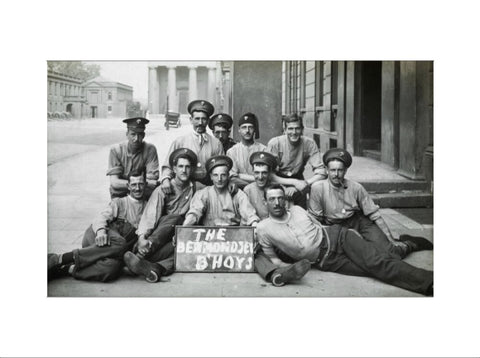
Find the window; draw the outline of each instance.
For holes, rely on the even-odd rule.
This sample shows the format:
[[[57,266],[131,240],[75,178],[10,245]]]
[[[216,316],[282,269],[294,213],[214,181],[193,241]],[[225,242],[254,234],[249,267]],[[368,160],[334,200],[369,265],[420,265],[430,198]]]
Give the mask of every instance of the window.
[[[112,111],[112,107],[110,104],[107,109],[110,114]]]
[[[108,100],[112,100],[112,92],[108,92]]]

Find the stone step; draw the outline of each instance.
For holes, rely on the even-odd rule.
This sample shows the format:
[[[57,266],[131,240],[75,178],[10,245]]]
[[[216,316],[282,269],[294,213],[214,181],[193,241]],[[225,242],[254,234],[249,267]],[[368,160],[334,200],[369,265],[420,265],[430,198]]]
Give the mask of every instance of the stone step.
[[[381,151],[379,150],[369,149],[365,149],[362,151],[363,156],[369,158],[379,161],[381,161]]]
[[[406,180],[361,180],[359,181],[365,188],[369,193],[390,193],[395,192],[400,193],[404,191],[422,191],[428,193],[431,191],[430,184],[426,181],[416,181],[410,180],[404,179]]]
[[[370,194],[375,203],[382,208],[413,208],[417,207],[432,208],[433,206],[433,195],[429,193],[421,192],[401,192],[397,193],[376,193]]]

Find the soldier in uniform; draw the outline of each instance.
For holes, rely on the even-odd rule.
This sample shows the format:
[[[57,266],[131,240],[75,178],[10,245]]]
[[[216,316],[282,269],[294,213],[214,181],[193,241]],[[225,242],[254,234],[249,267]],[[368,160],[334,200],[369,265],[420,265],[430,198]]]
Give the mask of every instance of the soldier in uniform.
[[[235,145],[226,153],[233,161],[233,166],[230,172],[232,182],[242,189],[247,185],[254,182],[252,167],[249,162],[249,159],[252,153],[265,150],[267,146],[254,140],[259,138],[259,127],[258,120],[255,114],[249,112],[241,116],[238,121],[238,131],[240,135],[241,141]]]
[[[159,186],[152,194],[146,206],[137,229],[138,241],[135,253],[130,251],[125,253],[124,260],[128,268],[135,274],[144,276],[147,282],[158,282],[162,276],[166,276],[172,273],[174,268],[173,256],[174,250],[172,239],[175,232],[175,225],[181,225],[189,208],[192,197],[195,192],[195,185],[191,180],[191,176],[196,166],[197,156],[190,150],[186,148],[180,148],[171,153],[168,164],[173,168],[174,176],[171,182],[172,188],[172,193],[166,195]]]
[[[257,226],[257,237],[266,256],[270,259],[272,263],[281,267],[306,258],[316,268],[323,271],[337,272],[345,275],[374,277],[386,283],[426,295],[433,295],[433,272],[415,267],[390,254],[375,242],[367,241],[355,230],[337,225],[324,227],[309,215],[305,210],[298,206],[293,206],[290,210],[286,210],[284,205],[285,193],[282,185],[274,184],[265,188],[266,200],[270,218],[261,221]],[[421,250],[433,250],[433,245],[429,241],[412,238],[405,238],[405,243],[408,248],[408,253]]]
[[[279,161],[279,166],[276,173],[277,177],[274,182],[279,183],[286,186],[286,197],[293,199],[294,203],[306,209],[307,207],[306,196],[312,184],[317,181],[326,178],[326,174],[324,166],[322,162],[319,150],[315,142],[310,138],[303,136],[303,119],[296,114],[285,117],[283,122],[285,134],[271,139],[268,143],[267,150],[276,156]],[[305,179],[303,175],[306,163],[310,163],[314,174],[311,178]]]
[[[233,146],[237,143],[230,137],[230,132],[233,122],[233,120],[231,116],[225,113],[220,113],[211,117],[208,125],[211,130],[213,134],[222,144],[225,153]]]
[[[128,194],[127,179],[130,173],[134,171],[145,171],[146,174],[147,184],[145,191],[146,200],[148,198],[157,185],[159,176],[159,164],[156,149],[154,145],[144,142],[145,132],[145,127],[149,120],[141,117],[136,117],[123,120],[127,125],[127,142],[118,144],[111,148],[109,155],[107,175],[110,176],[110,190],[111,198],[126,196]]]
[[[239,189],[234,195],[228,190],[229,178],[229,171],[233,164],[231,159],[226,155],[211,157],[206,164],[206,168],[214,185],[210,185],[196,192],[193,198],[185,218],[184,225],[225,226],[235,226],[242,225],[255,226],[259,220],[254,208],[253,208],[244,192]]]
[[[269,214],[265,199],[264,188],[271,183],[270,177],[277,165],[277,160],[271,153],[265,152],[256,152],[251,155],[249,160],[253,170],[255,182],[251,183],[244,188],[244,191],[261,220],[268,218]],[[255,249],[255,268],[259,274],[263,279],[277,287],[283,286],[287,283],[301,279],[307,273],[310,268],[310,262],[305,259],[299,261],[285,266],[279,267],[271,262],[269,258],[264,253],[260,245],[257,245]]]
[[[345,174],[352,163],[352,157],[348,151],[338,148],[334,148],[327,151],[322,158],[327,169],[328,179],[314,183],[311,188],[308,212],[325,225],[331,225],[338,224],[344,227],[356,230],[362,235],[365,240],[375,243],[384,250],[399,258],[405,257],[408,252],[408,246],[402,241],[413,238],[408,235],[400,235],[401,241],[395,240],[391,232],[379,211],[379,206],[375,204],[368,193],[362,185],[354,181],[345,178]]]
[[[134,246],[137,240],[136,229],[138,225],[146,203],[144,199],[145,179],[144,173],[134,171],[129,174],[127,182],[128,195],[120,198],[113,198],[109,205],[99,215],[85,232],[82,243],[82,248],[58,255],[52,253],[48,254],[48,275],[49,280],[68,274],[77,279],[100,281],[104,282],[116,279],[121,273],[123,266],[123,254]]]

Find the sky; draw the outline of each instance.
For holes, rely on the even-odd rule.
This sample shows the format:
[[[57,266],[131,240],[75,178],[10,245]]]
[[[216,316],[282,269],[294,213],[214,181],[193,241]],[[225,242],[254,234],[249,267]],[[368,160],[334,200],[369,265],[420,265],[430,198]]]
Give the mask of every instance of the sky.
[[[93,62],[85,61],[87,63],[93,63],[101,65],[101,76],[133,87],[133,96],[134,100],[139,101],[146,104],[148,100],[148,61],[97,61]]]

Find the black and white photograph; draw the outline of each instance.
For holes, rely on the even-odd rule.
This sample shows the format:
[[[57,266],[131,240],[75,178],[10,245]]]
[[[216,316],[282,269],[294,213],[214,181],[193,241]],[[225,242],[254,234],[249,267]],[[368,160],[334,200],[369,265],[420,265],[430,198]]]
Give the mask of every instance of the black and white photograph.
[[[475,189],[478,125],[474,114],[480,78],[476,70],[478,22],[475,3],[467,0],[452,2],[354,0],[202,1],[98,1],[23,0],[1,3],[2,61],[3,166],[4,228],[1,256],[0,357],[387,357],[478,356],[479,291],[477,257],[480,247],[475,230],[478,196]]]

